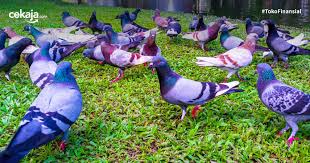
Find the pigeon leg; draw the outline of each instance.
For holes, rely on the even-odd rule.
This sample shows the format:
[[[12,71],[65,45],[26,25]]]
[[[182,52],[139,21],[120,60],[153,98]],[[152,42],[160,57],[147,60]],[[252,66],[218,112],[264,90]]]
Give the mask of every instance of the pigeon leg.
[[[227,83],[228,79],[234,74],[238,71],[236,70],[229,69],[228,71],[228,75],[226,76],[222,82],[223,83]]]
[[[273,59],[273,64],[270,66],[273,68],[275,68],[278,62],[278,58],[277,54],[274,54]]]
[[[10,73],[11,69],[9,69],[9,70],[5,72],[5,76],[8,81],[10,81]]]
[[[60,143],[59,142],[59,147],[61,151],[65,151],[66,147],[69,134],[69,128],[68,130],[64,132],[63,136]]]
[[[292,132],[290,136],[287,141],[288,146],[290,147],[292,145],[293,141],[298,140],[300,140],[296,137],[295,136],[299,128],[298,127],[297,123],[293,120],[288,118],[286,118],[286,120],[289,125],[292,129]]]
[[[110,82],[113,83],[114,83],[118,81],[124,77],[124,70],[120,69],[119,68],[119,72],[117,78],[115,78],[115,79]]]
[[[205,43],[203,42],[199,42],[199,44],[202,50],[205,51],[206,51],[207,48],[205,48]]]
[[[283,55],[278,56],[280,57],[280,58],[284,63],[284,68],[287,69],[289,68],[288,60],[288,56],[283,54]]]
[[[181,122],[182,121],[183,121],[184,118],[186,114],[187,106],[181,106],[182,110]]]
[[[287,131],[287,130],[291,128],[287,122],[286,125],[286,126],[277,133],[278,136],[283,136],[281,135]]]
[[[241,77],[238,71],[237,70],[236,75],[240,80],[241,81],[245,81],[245,79]]]
[[[197,107],[196,105],[192,111],[192,118],[196,118],[197,116],[198,111],[199,111],[201,106],[199,105],[197,105]]]

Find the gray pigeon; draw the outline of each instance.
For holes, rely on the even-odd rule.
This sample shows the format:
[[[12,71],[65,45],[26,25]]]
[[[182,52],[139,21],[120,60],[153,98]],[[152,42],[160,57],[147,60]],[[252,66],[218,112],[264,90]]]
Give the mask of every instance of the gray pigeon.
[[[211,82],[200,82],[186,79],[181,76],[173,71],[169,66],[167,62],[161,55],[154,57],[150,66],[152,68],[156,68],[157,73],[160,85],[160,91],[161,95],[166,102],[173,104],[178,105],[182,108],[182,113],[181,120],[183,120],[186,114],[187,107],[190,105],[196,105],[192,112],[192,116],[194,117],[196,116],[196,112],[200,109],[200,105],[202,105],[216,97],[221,95],[228,94],[236,92],[240,92],[243,91],[239,89],[235,89],[239,84],[238,80],[233,82],[227,83],[221,83],[219,84]]]
[[[276,78],[272,69],[267,63],[262,63],[257,66],[257,72],[259,76],[257,82],[257,88],[259,96],[261,100],[265,105],[268,109],[281,115],[285,118],[286,125],[281,131],[280,129],[279,135],[281,135],[289,129],[292,128],[292,132],[290,136],[287,141],[287,143],[290,147],[294,140],[299,140],[295,136],[298,130],[298,126],[297,123],[301,121],[305,121],[310,119],[310,95],[303,92],[295,88],[285,84],[278,80]]]
[[[0,163],[12,163],[18,162],[28,154],[33,149],[45,145],[63,133],[62,141],[59,149],[64,150],[66,142],[68,138],[69,130],[70,126],[77,120],[82,110],[82,96],[76,81],[72,73],[72,66],[70,62],[61,62],[57,68],[55,75],[54,81],[43,89],[31,105],[22,120],[13,138],[5,150],[0,153]]]
[[[44,87],[52,82],[57,66],[56,62],[52,60],[49,53],[50,45],[48,42],[44,42],[46,43],[39,49],[32,54],[30,55],[33,55],[33,61],[29,69],[29,72],[32,83],[39,87],[41,89],[45,88]]]
[[[19,62],[21,53],[26,47],[32,43],[31,39],[27,38],[23,38],[23,39],[8,47],[1,50],[0,51],[0,71],[4,71],[5,72],[5,76],[9,81],[10,79],[10,72],[12,68],[13,67]]]
[[[278,35],[277,29],[275,25],[272,20],[264,20],[261,22],[264,26],[265,33],[266,32],[268,32],[268,36],[267,37],[266,42],[269,48],[274,54],[274,62],[272,66],[273,68],[277,63],[279,58],[284,62],[285,66],[285,68],[289,68],[288,59],[289,56],[300,55],[310,55],[310,50],[304,49],[300,47],[293,45],[289,43]]]
[[[88,27],[88,24],[87,24],[79,19],[70,15],[69,12],[65,11],[62,14],[62,22],[63,22],[65,26],[69,27],[74,26],[82,28]]]

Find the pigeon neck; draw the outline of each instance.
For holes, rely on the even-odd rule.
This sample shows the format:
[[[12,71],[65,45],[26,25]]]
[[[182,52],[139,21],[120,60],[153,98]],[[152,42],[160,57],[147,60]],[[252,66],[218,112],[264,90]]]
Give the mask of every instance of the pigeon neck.
[[[168,64],[165,65],[160,67],[156,67],[156,69],[158,77],[160,84],[160,88],[161,94],[165,94],[171,89],[172,89],[175,84],[180,77],[179,75],[172,71]]]
[[[0,50],[5,48],[5,42],[7,37],[6,32],[5,34],[4,32],[0,34]]]
[[[223,43],[226,41],[226,40],[230,35],[228,31],[222,31],[220,37],[220,42]]]
[[[272,82],[277,81],[277,80],[272,70],[265,70],[264,72],[260,73],[257,81],[257,87],[259,91],[265,90],[264,89],[265,87],[269,85],[268,84]]]
[[[256,43],[254,42],[256,41],[251,40],[247,40],[244,42],[245,43],[240,46],[248,50],[253,54],[254,54],[255,50]]]
[[[43,33],[35,28],[32,27],[30,31],[31,35],[32,35],[36,38],[34,39],[37,39],[39,35],[43,34]]]
[[[125,25],[130,23],[130,21],[125,18],[122,18],[121,21],[121,26],[124,27]]]
[[[49,54],[49,48],[46,49],[46,48],[42,49],[41,49],[38,59],[43,60],[52,60]]]
[[[269,28],[268,31],[268,37],[279,37],[278,32],[277,34],[277,29],[274,24],[269,24],[268,27]]]
[[[22,42],[22,40],[6,48],[7,53],[8,52],[7,54],[13,56],[15,55],[19,57],[24,49],[31,44],[26,44]]]
[[[55,73],[54,80],[54,82],[59,83],[75,84],[75,85],[77,84],[75,79],[73,75],[65,69],[57,69]]]

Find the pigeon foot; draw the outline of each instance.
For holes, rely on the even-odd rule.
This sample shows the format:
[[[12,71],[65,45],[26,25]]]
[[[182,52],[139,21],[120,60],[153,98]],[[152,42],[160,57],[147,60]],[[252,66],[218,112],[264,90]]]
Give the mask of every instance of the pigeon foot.
[[[61,141],[59,144],[59,149],[64,152],[66,148],[67,144],[65,141]]]
[[[296,139],[296,141],[300,139],[298,138],[293,136],[291,137],[287,140],[287,145],[290,147],[293,143]]]
[[[200,109],[200,105],[198,105],[194,107],[191,114],[192,114],[192,118],[196,118],[198,113]]]

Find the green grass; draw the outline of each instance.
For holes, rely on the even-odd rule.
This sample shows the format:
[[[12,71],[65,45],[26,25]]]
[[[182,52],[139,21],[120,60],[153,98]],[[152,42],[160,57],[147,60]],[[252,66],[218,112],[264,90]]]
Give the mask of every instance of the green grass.
[[[299,125],[300,130],[297,135],[300,139],[289,150],[285,142],[291,132],[288,132],[278,139],[275,135],[285,124],[283,118],[267,109],[259,100],[255,86],[257,77],[254,73],[257,64],[263,62],[271,63],[271,61],[263,59],[261,53],[256,53],[252,64],[241,70],[241,75],[246,76],[249,80],[239,85],[246,92],[220,97],[205,104],[196,119],[192,119],[189,113],[182,122],[178,121],[181,115],[181,109],[162,100],[160,96],[158,78],[143,66],[138,66],[125,71],[125,78],[111,86],[109,81],[116,77],[118,69],[107,65],[103,66],[84,58],[81,49],[65,60],[73,63],[74,73],[83,95],[83,110],[79,118],[72,128],[68,146],[66,152],[60,152],[55,141],[38,149],[33,150],[22,162],[56,162],[76,162],[171,161],[217,161],[221,162],[232,161],[244,162],[257,161],[261,162],[288,161],[310,162],[310,123],[303,123]],[[64,10],[87,22],[92,11],[96,9],[99,20],[112,23],[116,31],[120,31],[120,21],[113,18],[118,14],[126,9],[122,8],[100,7],[81,5],[75,5],[36,0],[31,2],[26,1],[15,1],[4,0],[1,5],[0,20],[0,27],[11,26],[21,35],[28,35],[22,31],[26,21],[22,19],[8,19],[8,13],[12,11],[27,10],[33,9],[43,15],[47,15],[48,19],[40,19],[35,26],[44,28],[57,27],[63,27],[60,15]],[[11,72],[12,81],[8,82],[1,72],[0,79],[0,148],[6,146],[16,130],[21,119],[39,92],[29,78],[28,67],[23,60]],[[179,38],[170,43],[168,39],[163,32],[157,38],[158,44],[173,70],[187,78],[200,81],[220,82],[226,76],[226,72],[215,68],[204,68],[196,66],[195,61],[196,56],[212,56],[226,51],[220,46],[219,39],[207,44],[211,50],[205,53],[199,49],[190,41]],[[283,70],[280,66],[274,69],[278,79],[301,90],[310,93],[310,56],[297,56],[289,58],[291,66],[289,70]],[[137,23],[150,28],[156,27],[151,19],[152,11],[143,10],[138,18]],[[186,31],[191,18],[190,14],[163,12],[163,16],[171,15],[180,18],[182,27]],[[231,33],[245,39],[245,31],[244,22],[237,20],[230,20],[239,24],[239,28]],[[292,32],[295,36],[301,32],[305,33],[309,38],[310,34],[309,28],[302,29],[289,27],[284,27]],[[213,21],[217,17],[207,16],[207,22]],[[267,46],[262,39],[259,44]],[[235,76],[230,80],[237,80]]]

